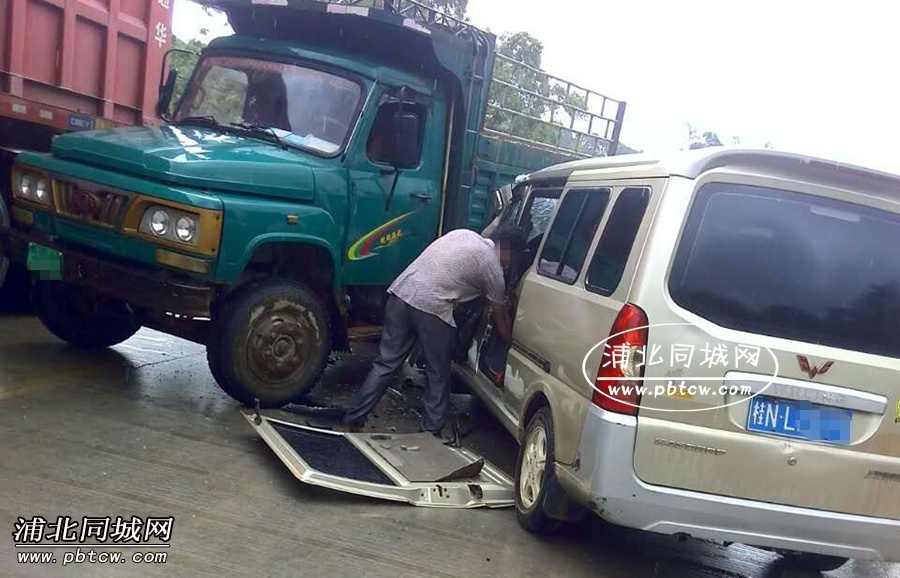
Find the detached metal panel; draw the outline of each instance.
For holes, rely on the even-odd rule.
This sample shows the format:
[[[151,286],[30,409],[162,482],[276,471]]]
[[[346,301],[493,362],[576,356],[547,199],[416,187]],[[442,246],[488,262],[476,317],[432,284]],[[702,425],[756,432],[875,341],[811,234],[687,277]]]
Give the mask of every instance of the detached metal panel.
[[[44,125],[59,130],[75,130],[158,122],[155,111],[162,58],[171,43],[171,12],[173,0],[0,0],[0,116]]]
[[[431,434],[358,434],[329,431],[282,421],[244,409],[245,417],[257,433],[297,478],[304,483],[364,496],[408,503],[419,507],[449,508],[508,507],[514,505],[515,496],[514,481],[494,466],[469,450],[448,447]]]

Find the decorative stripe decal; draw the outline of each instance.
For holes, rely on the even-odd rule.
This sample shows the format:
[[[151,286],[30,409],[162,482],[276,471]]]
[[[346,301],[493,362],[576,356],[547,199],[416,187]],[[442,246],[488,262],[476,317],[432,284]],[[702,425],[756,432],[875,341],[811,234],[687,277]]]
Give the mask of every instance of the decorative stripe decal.
[[[403,221],[410,217],[415,212],[408,212],[393,219],[381,225],[377,228],[368,233],[355,242],[350,248],[348,252],[348,258],[352,261],[362,260],[376,256],[378,251],[394,244],[405,236],[401,230],[392,230]]]

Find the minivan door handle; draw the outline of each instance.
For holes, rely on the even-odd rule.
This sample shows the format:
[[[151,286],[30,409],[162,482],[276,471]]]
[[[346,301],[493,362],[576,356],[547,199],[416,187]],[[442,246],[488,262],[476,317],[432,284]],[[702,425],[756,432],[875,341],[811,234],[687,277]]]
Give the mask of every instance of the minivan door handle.
[[[426,193],[422,193],[414,192],[415,193],[410,193],[410,197],[420,201],[426,202],[430,202],[432,199],[432,195]]]

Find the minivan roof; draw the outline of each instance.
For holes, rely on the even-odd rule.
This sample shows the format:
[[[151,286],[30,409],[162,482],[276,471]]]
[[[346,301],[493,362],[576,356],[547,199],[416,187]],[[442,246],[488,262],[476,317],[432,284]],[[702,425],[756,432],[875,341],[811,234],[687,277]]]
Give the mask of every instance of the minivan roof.
[[[530,175],[529,180],[568,179],[575,181],[593,180],[598,178],[617,179],[641,179],[680,176],[694,179],[712,169],[731,168],[795,179],[801,179],[822,182],[842,188],[869,190],[891,198],[900,197],[900,175],[864,168],[849,164],[805,155],[775,151],[770,149],[749,149],[725,147],[710,147],[696,150],[676,152],[663,156],[654,156],[642,154],[625,155],[579,160],[551,167]]]

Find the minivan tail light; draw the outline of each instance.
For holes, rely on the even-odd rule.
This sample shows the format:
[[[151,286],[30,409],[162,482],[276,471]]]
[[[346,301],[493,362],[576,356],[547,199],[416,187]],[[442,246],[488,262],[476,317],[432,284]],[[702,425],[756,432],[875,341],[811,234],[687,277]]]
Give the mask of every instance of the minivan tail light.
[[[633,304],[625,304],[614,321],[603,354],[595,383],[592,399],[594,404],[605,410],[626,415],[637,415],[641,397],[638,388],[642,386],[644,371],[644,360],[648,339],[648,318],[643,310]]]

